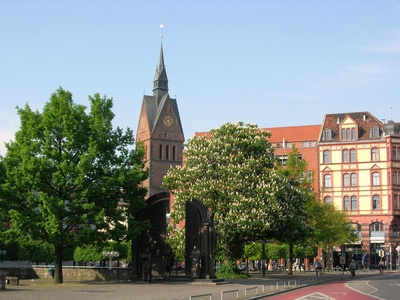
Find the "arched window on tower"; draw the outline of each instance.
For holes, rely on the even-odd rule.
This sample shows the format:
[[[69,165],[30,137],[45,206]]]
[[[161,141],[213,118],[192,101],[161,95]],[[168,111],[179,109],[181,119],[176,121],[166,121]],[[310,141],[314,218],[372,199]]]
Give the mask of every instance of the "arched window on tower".
[[[170,151],[169,146],[168,144],[165,148],[166,148],[165,152],[165,156],[166,160],[169,160],[169,149]]]
[[[161,143],[159,146],[159,159],[162,160],[162,151],[163,147]]]
[[[173,146],[172,149],[172,160],[175,161],[176,159],[176,146]]]

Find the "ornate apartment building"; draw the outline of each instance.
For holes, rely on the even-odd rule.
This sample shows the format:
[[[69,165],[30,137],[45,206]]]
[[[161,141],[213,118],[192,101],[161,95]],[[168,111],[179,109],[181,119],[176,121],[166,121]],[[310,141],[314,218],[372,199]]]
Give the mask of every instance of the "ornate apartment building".
[[[368,112],[358,112],[354,113],[330,114],[325,115],[318,141],[319,155],[319,178],[321,199],[325,202],[336,206],[339,210],[347,211],[352,229],[358,233],[359,241],[352,245],[345,245],[347,250],[351,252],[358,260],[371,266],[377,266],[379,261],[378,250],[383,249],[387,251],[395,249],[400,243],[400,198],[400,125],[390,121],[384,124]],[[340,248],[335,250],[339,252]]]

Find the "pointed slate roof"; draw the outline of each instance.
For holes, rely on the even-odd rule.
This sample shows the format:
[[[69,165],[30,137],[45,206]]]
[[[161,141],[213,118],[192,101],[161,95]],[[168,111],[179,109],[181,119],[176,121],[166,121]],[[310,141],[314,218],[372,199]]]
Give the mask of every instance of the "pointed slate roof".
[[[168,91],[168,79],[165,67],[164,60],[163,51],[163,47],[161,43],[161,46],[159,60],[155,74],[154,81],[154,87],[153,91],[158,89]]]

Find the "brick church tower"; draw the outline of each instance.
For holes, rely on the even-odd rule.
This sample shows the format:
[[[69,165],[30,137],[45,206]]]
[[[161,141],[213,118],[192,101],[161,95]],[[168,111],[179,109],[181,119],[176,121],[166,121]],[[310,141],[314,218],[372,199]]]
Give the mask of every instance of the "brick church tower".
[[[171,98],[168,92],[168,80],[164,62],[163,48],[161,43],[159,60],[155,75],[153,89],[153,95],[144,95],[141,108],[140,115],[136,137],[136,140],[144,143],[146,151],[146,166],[150,171],[148,179],[142,183],[148,190],[147,198],[161,192],[167,191],[161,188],[162,179],[171,165],[174,167],[182,164],[182,159],[184,136],[177,103],[176,99]]]

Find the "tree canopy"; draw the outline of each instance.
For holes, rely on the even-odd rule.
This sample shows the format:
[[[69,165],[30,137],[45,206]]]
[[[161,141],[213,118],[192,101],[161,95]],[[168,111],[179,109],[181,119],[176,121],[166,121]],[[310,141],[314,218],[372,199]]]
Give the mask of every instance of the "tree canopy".
[[[0,208],[5,214],[3,221],[12,224],[5,233],[8,240],[43,241],[54,246],[55,256],[55,283],[62,283],[62,254],[64,249],[95,243],[103,243],[110,240],[118,241],[124,238],[134,236],[140,229],[141,224],[134,219],[135,213],[145,205],[144,199],[146,192],[139,184],[148,177],[147,172],[143,171],[144,163],[144,149],[138,144],[134,149],[134,140],[132,132],[128,127],[125,131],[120,128],[113,129],[112,100],[97,94],[89,96],[90,112],[86,114],[86,107],[74,103],[71,92],[59,88],[45,105],[42,112],[34,111],[26,104],[24,108],[18,108],[21,125],[15,135],[15,139],[6,145],[7,152],[2,163],[2,178],[0,182]]]
[[[189,140],[187,145],[186,158],[184,166],[170,169],[162,184],[174,194],[173,210],[171,216],[177,223],[185,218],[184,213],[185,202],[193,198],[199,199],[214,212],[219,231],[219,240],[223,246],[222,250],[229,260],[240,258],[241,253],[234,253],[238,249],[244,250],[239,246],[248,242],[266,239],[276,234],[279,229],[275,227],[279,220],[296,217],[296,213],[287,209],[291,199],[282,197],[278,198],[279,191],[288,185],[282,183],[287,181],[278,175],[275,169],[274,148],[268,140],[271,133],[258,129],[256,125],[240,123],[227,123],[219,128],[210,131],[210,136],[196,136]]]

